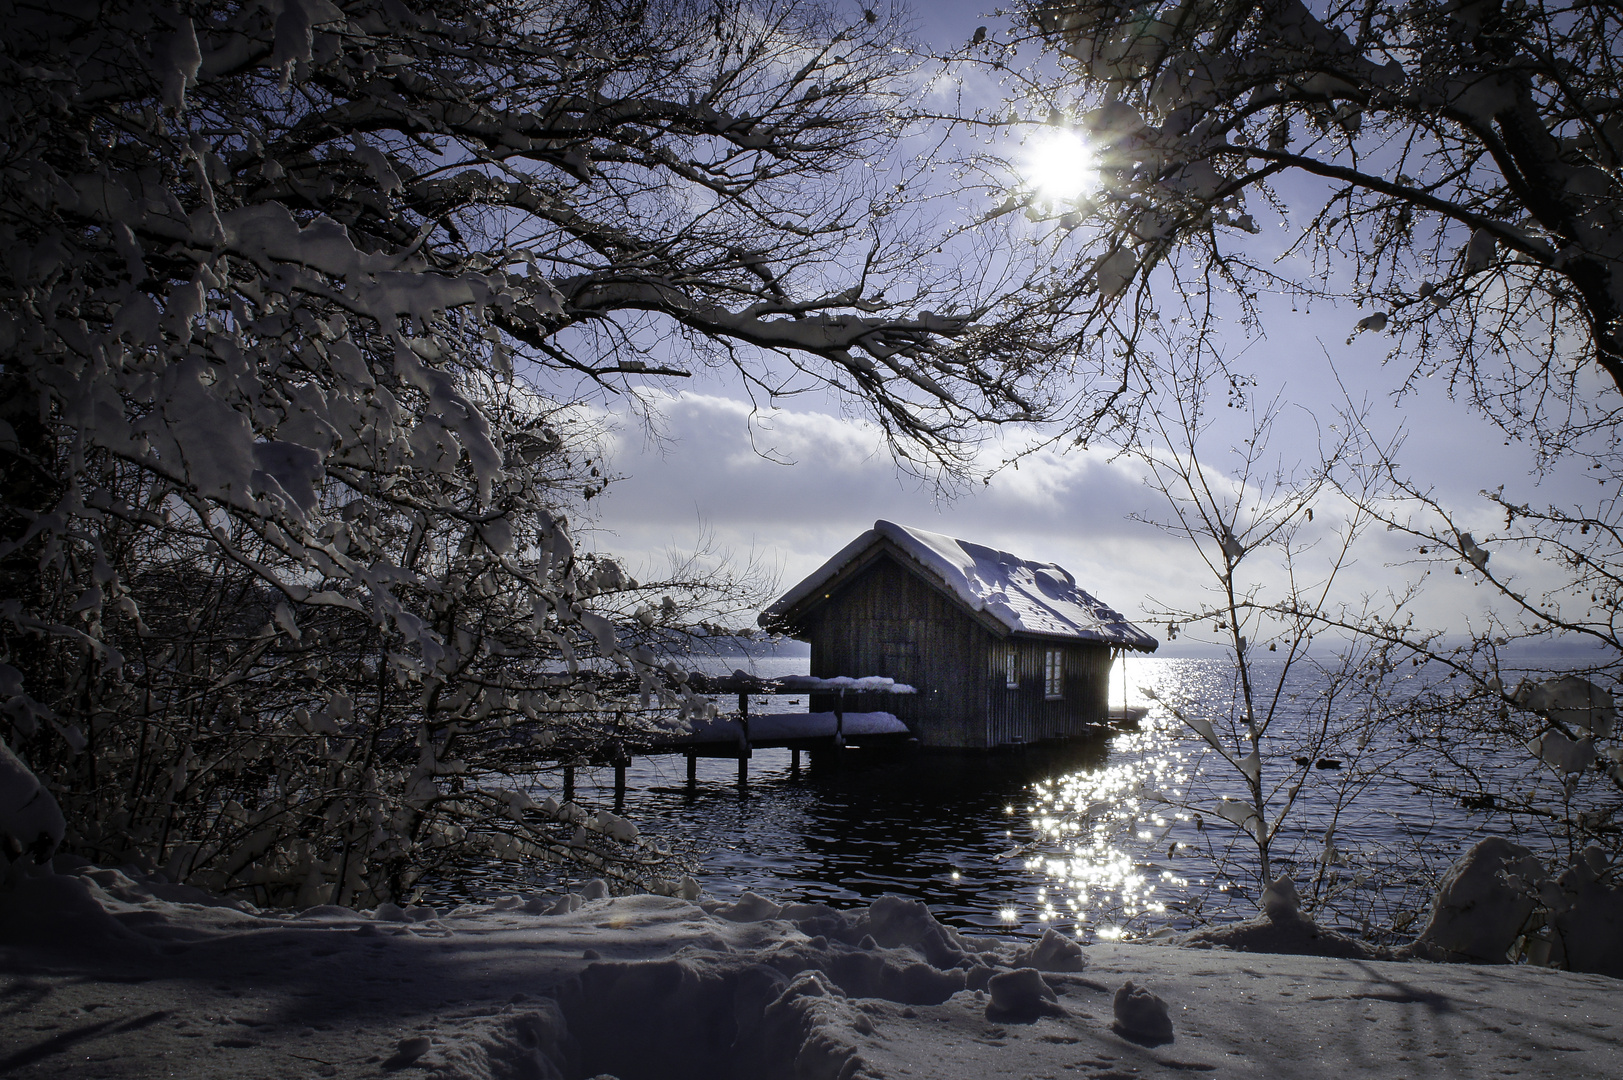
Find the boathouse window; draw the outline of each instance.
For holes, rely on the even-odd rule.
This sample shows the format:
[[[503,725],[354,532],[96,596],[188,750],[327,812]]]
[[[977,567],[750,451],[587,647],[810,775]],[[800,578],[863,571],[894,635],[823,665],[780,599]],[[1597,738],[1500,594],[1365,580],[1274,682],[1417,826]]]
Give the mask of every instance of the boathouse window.
[[[1011,646],[1006,649],[1004,656],[1005,684],[1007,689],[1019,689],[1018,664],[1018,654],[1015,647]]]
[[[1058,649],[1047,649],[1045,659],[1044,677],[1045,699],[1054,700],[1062,698],[1063,678],[1063,651]]]

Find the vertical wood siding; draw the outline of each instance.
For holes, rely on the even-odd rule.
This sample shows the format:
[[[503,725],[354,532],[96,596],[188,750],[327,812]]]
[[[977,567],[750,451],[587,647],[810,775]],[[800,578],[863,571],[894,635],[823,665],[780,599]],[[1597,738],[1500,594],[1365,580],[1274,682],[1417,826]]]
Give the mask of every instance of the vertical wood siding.
[[[989,651],[987,715],[991,746],[1074,736],[1088,727],[1104,723],[1108,714],[1107,698],[1111,656],[1109,647],[1098,643],[1012,638],[994,643]],[[1045,692],[1046,653],[1056,649],[1062,654],[1063,673],[1062,694],[1057,700],[1049,700]],[[1012,649],[1016,658],[1017,688],[1007,688],[1006,655]]]
[[[881,675],[915,686],[917,695],[846,695],[846,711],[884,710],[894,712],[926,746],[980,748],[1071,736],[1106,720],[1110,648],[1099,643],[998,638],[957,603],[884,554],[805,615],[804,627],[811,644],[811,675],[823,677]],[[1044,660],[1051,647],[1064,653],[1064,687],[1060,700],[1044,700]],[[1004,657],[1009,648],[1016,650],[1019,689],[1006,689]],[[815,712],[833,709],[834,695],[813,694],[809,705]]]
[[[984,698],[985,630],[951,600],[884,555],[812,612],[806,623],[812,645],[811,674],[824,677],[882,675],[916,687],[916,695],[847,695],[846,710],[884,710],[896,713],[925,745],[961,747],[985,746],[979,704]],[[812,695],[813,710],[832,709],[833,695]]]

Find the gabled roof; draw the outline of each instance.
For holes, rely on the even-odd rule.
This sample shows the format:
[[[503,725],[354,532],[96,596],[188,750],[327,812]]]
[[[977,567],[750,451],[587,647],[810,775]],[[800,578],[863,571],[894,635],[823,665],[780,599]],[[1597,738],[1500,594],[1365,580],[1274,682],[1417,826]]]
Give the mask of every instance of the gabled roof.
[[[880,520],[763,612],[759,622],[770,630],[788,630],[801,614],[821,600],[817,593],[879,545],[909,560],[913,569],[974,612],[981,613],[1007,632],[1094,641],[1147,652],[1157,649],[1158,641],[1077,586],[1074,578],[1059,565],[1025,560],[1011,554],[939,534]]]

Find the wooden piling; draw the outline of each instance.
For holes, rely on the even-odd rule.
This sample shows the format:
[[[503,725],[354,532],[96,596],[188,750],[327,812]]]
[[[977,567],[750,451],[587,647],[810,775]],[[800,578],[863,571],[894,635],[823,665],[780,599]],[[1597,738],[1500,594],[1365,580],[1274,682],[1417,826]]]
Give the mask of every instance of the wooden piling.
[[[738,695],[740,726],[740,743],[738,751],[738,784],[741,790],[748,784],[748,763],[752,753],[749,730],[749,694],[745,692]]]
[[[563,793],[564,801],[571,801],[574,797],[574,788],[575,774],[573,766],[565,765],[563,772]]]
[[[686,752],[687,768],[687,783],[690,788],[696,784],[696,767],[697,755],[692,749]]]

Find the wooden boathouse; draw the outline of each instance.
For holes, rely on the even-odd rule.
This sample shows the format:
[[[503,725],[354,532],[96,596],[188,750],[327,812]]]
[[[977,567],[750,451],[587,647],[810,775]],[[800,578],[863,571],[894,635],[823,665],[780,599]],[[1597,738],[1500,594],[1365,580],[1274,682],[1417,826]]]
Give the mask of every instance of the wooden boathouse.
[[[985,749],[1069,738],[1100,729],[1109,720],[1108,689],[1111,665],[1118,654],[1155,651],[1159,642],[1080,588],[1070,574],[1055,564],[1035,562],[973,543],[881,520],[773,604],[759,618],[763,628],[810,642],[813,678],[857,672],[890,678],[918,689],[916,695],[879,702],[847,697],[843,707],[855,711],[885,708],[894,712],[923,747]],[[811,694],[813,712],[834,708],[827,695]]]

